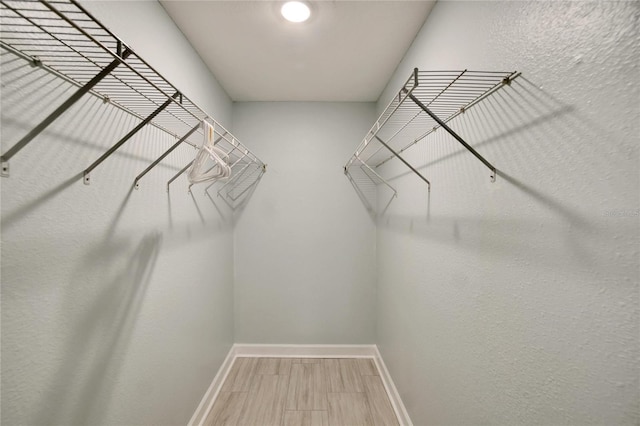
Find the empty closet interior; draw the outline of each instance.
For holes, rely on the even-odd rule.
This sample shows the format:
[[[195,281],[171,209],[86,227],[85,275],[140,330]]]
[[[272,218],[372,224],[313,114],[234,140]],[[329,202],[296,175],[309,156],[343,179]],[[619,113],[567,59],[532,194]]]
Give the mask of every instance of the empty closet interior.
[[[599,424],[626,425],[640,422],[640,177],[639,7],[633,2],[587,2],[309,1],[306,22],[287,22],[282,2],[0,0],[1,230],[1,420],[2,424],[288,424]]]

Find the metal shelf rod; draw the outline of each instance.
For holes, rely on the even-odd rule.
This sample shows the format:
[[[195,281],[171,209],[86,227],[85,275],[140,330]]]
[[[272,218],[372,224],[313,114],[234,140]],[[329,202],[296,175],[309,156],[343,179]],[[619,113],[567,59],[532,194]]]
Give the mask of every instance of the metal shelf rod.
[[[168,106],[179,94],[177,91],[172,97],[168,99],[161,105],[150,115],[146,118],[106,152],[87,168],[83,173],[85,184],[89,184],[89,173],[94,169],[134,135],[153,119],[158,114]]]
[[[135,178],[134,182],[134,186],[137,190],[138,186],[138,181],[148,173],[152,169],[174,150],[200,127],[200,122],[190,130],[190,131],[181,138],[173,145],[168,149],[159,157],[153,162],[142,172]]]
[[[410,164],[394,150],[389,145],[376,135],[375,138],[385,147],[396,157],[400,160],[416,174],[424,181],[427,183],[430,192],[431,186],[429,180],[428,180]]]
[[[190,162],[175,175],[167,182],[167,192],[169,192],[170,186],[170,184],[174,181],[181,175],[192,165],[195,160],[191,160]]]
[[[481,155],[443,121],[436,115],[425,105],[418,99],[412,94],[408,94],[409,98],[417,105],[421,108],[434,120],[469,151],[477,158],[487,167],[492,171],[492,180],[495,179],[496,168]]]

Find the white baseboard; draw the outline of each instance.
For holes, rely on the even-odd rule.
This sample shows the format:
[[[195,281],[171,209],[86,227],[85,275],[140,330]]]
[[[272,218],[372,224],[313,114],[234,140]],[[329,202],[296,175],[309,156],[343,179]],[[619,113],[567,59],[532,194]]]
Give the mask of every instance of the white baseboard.
[[[189,422],[187,426],[198,426],[202,424],[211,410],[221,388],[227,376],[236,357],[235,350],[235,344],[230,349],[226,357],[214,378]]]
[[[284,344],[235,344],[236,356],[249,357],[267,357],[290,358],[344,358],[367,357],[376,357],[376,349],[375,345],[306,345]]]
[[[201,426],[213,406],[215,400],[231,368],[236,357],[263,357],[296,358],[373,358],[380,373],[381,378],[399,422],[401,426],[413,426],[410,418],[380,354],[376,345],[302,345],[280,344],[275,345],[269,344],[234,344],[228,354],[187,426]]]
[[[375,347],[375,352],[376,354],[374,358],[375,362],[380,374],[381,379],[396,415],[401,426],[413,426],[413,424],[392,379],[380,353],[376,345]]]

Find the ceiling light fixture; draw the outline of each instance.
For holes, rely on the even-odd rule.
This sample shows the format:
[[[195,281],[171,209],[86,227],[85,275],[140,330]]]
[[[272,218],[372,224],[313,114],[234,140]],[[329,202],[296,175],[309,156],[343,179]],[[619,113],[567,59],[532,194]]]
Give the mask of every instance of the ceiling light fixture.
[[[297,1],[289,1],[283,5],[281,9],[281,13],[285,19],[291,22],[298,23],[306,21],[310,16],[311,12],[309,6],[303,2]]]

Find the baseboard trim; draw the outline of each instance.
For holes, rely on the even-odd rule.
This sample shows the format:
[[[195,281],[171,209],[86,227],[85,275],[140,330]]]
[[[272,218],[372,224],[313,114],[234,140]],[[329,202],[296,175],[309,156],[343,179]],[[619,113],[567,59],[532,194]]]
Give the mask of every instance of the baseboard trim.
[[[342,358],[365,357],[376,357],[376,349],[375,345],[306,345],[284,344],[235,344],[236,356],[249,357],[308,358]]]
[[[319,358],[373,358],[380,373],[382,381],[396,415],[401,426],[414,426],[410,418],[376,345],[316,345],[270,344],[234,344],[228,354],[188,424],[188,426],[201,426],[209,413],[234,362],[237,357]]]
[[[376,345],[375,347],[375,354],[374,359],[377,367],[380,373],[383,384],[388,395],[399,422],[401,426],[413,426],[413,424],[392,379],[381,355]]]
[[[216,399],[236,357],[235,348],[234,344],[230,349],[222,364],[214,378],[189,422],[187,426],[201,426],[208,414],[211,410]]]

